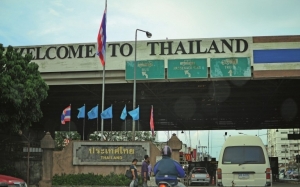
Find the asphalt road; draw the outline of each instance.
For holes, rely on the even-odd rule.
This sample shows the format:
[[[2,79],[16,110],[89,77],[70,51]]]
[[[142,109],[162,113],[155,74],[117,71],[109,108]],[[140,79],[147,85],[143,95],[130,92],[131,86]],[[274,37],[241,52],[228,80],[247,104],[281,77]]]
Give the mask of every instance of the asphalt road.
[[[288,183],[274,182],[272,186],[275,187],[297,187],[295,186],[299,187],[300,185],[300,184],[292,184]],[[195,187],[200,187],[200,186],[192,186]],[[214,185],[209,185],[212,186],[216,186]],[[201,187],[204,187],[202,185]]]
[[[284,182],[273,182],[272,186],[275,187],[297,187],[295,186],[299,187],[300,185],[299,181],[298,184],[293,184],[288,182],[292,182],[296,183],[297,182],[292,180],[286,179],[284,180],[282,181]],[[154,178],[150,177],[152,178],[151,182],[148,183],[148,187],[157,187],[157,185],[155,185]],[[200,187],[200,186],[194,186],[194,185],[191,187]],[[209,186],[215,186],[217,185],[212,185],[212,184]],[[204,187],[202,185],[201,187]]]

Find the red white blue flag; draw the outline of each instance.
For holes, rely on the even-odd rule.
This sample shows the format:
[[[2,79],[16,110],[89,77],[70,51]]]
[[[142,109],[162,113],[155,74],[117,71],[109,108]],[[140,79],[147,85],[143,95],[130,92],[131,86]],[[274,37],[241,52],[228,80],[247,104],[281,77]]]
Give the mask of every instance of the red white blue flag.
[[[97,51],[97,55],[98,55],[102,64],[102,66],[105,66],[105,62],[106,46],[106,21],[107,7],[107,3],[106,1],[105,8],[105,9],[102,20],[98,34],[97,41],[98,47]]]
[[[69,122],[71,119],[71,106],[69,106],[63,110],[61,117],[61,123],[64,124],[66,123],[64,122]]]
[[[153,112],[153,106],[151,106],[151,110],[150,119],[150,129],[152,133],[152,136],[154,136],[154,125]]]

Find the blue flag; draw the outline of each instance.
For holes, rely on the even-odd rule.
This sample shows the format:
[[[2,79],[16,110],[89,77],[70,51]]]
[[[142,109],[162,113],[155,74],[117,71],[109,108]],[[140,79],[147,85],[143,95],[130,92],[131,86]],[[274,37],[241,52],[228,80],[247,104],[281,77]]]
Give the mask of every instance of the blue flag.
[[[111,119],[113,117],[112,114],[112,106],[111,106],[105,110],[101,113],[101,118],[104,119]]]
[[[123,120],[125,120],[127,116],[127,115],[126,104],[121,114],[120,118]]]
[[[85,105],[80,108],[78,108],[79,112],[77,116],[77,118],[85,118]]]
[[[96,106],[89,111],[88,114],[88,119],[93,119],[98,118],[98,105]]]
[[[134,120],[139,120],[139,107],[137,107],[137,108],[133,110],[128,112],[133,119]]]

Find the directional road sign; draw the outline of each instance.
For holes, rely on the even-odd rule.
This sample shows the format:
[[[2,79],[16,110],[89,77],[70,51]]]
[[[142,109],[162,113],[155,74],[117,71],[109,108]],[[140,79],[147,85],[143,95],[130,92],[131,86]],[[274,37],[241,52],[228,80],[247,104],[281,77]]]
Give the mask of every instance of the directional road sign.
[[[207,59],[171,59],[173,60],[168,60],[168,79],[182,79],[187,78],[185,79],[194,78],[206,78],[208,77],[207,68]]]
[[[211,58],[210,63],[210,74],[211,78],[222,78],[241,77],[251,77],[251,63],[250,58],[246,57],[242,57],[240,58]]]
[[[165,79],[165,75],[164,60],[144,60],[140,61],[136,61],[136,80],[142,80],[161,79]],[[126,72],[125,79],[128,80],[134,80],[134,61],[126,61]]]

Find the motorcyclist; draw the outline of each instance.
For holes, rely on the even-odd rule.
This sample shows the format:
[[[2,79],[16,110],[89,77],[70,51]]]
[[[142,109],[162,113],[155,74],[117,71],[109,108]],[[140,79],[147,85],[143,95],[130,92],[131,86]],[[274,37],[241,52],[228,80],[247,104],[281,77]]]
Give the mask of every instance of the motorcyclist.
[[[170,158],[172,153],[172,149],[168,146],[166,145],[161,151],[162,155],[162,159],[155,164],[154,167],[153,171],[155,176],[156,184],[157,184],[162,181],[163,181],[167,182],[173,186],[181,187],[185,187],[185,185],[177,180],[178,175],[181,178],[185,177],[185,172],[180,164],[176,161]]]

